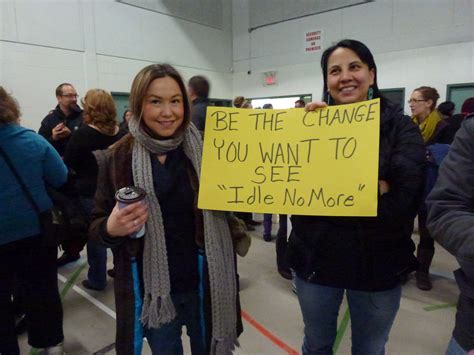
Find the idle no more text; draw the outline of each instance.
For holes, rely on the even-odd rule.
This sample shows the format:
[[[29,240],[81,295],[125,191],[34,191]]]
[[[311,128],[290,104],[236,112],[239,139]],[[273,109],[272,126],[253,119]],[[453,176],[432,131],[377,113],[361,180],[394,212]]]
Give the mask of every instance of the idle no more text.
[[[380,116],[380,104],[378,99],[352,105],[334,106],[306,113],[303,109],[275,110],[256,110],[221,108],[208,108],[199,203],[200,208],[236,211],[320,215],[372,215],[376,213],[379,122]]]

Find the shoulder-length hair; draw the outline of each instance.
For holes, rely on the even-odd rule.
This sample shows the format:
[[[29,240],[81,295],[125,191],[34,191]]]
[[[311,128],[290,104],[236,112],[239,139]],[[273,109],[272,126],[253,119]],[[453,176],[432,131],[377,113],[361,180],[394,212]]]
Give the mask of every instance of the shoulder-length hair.
[[[116,116],[116,109],[114,101],[110,93],[101,89],[90,89],[86,94],[82,102],[84,110],[84,124],[91,124],[95,126],[106,134],[113,134],[116,128],[117,123]]]

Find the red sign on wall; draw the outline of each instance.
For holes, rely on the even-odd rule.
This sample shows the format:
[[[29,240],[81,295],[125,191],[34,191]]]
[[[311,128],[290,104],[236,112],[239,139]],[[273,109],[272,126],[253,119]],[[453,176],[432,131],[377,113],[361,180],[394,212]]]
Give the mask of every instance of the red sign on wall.
[[[312,30],[314,31],[309,31],[305,32],[305,45],[304,49],[305,53],[312,53],[317,52],[322,50],[322,31],[320,30]]]

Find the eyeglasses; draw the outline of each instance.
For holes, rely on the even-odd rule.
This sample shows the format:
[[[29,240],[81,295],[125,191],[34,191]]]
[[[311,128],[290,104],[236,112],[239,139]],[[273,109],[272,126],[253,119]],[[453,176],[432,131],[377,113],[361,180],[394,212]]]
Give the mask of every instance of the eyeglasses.
[[[414,103],[425,101],[428,101],[424,99],[410,99],[407,101],[409,104]]]
[[[79,96],[78,94],[64,94],[60,96],[65,97],[66,97],[70,99],[75,98],[77,99]]]

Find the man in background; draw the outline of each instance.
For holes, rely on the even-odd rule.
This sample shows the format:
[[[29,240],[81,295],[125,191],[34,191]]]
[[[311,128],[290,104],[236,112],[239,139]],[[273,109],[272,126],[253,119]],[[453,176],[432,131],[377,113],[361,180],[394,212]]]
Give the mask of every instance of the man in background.
[[[209,105],[208,98],[210,88],[210,84],[206,78],[202,76],[193,76],[188,83],[188,91],[189,97],[192,103],[192,121],[200,132],[203,133],[205,128],[205,124],[207,107]]]
[[[64,155],[65,149],[72,133],[81,126],[83,119],[83,111],[77,104],[78,95],[76,89],[70,83],[62,83],[56,89],[57,106],[42,120],[39,134],[46,138],[57,151],[61,157]],[[71,262],[78,260],[80,257],[80,252],[84,247],[86,240],[85,236],[68,236],[72,238],[66,240],[62,243],[63,255],[57,261],[57,266],[59,267]]]
[[[82,114],[82,110],[77,104],[78,95],[74,87],[68,83],[61,83],[56,89],[57,106],[43,119],[38,133],[48,140],[58,152],[60,156],[64,155],[65,148],[72,132],[76,130],[82,123],[83,118]]]

